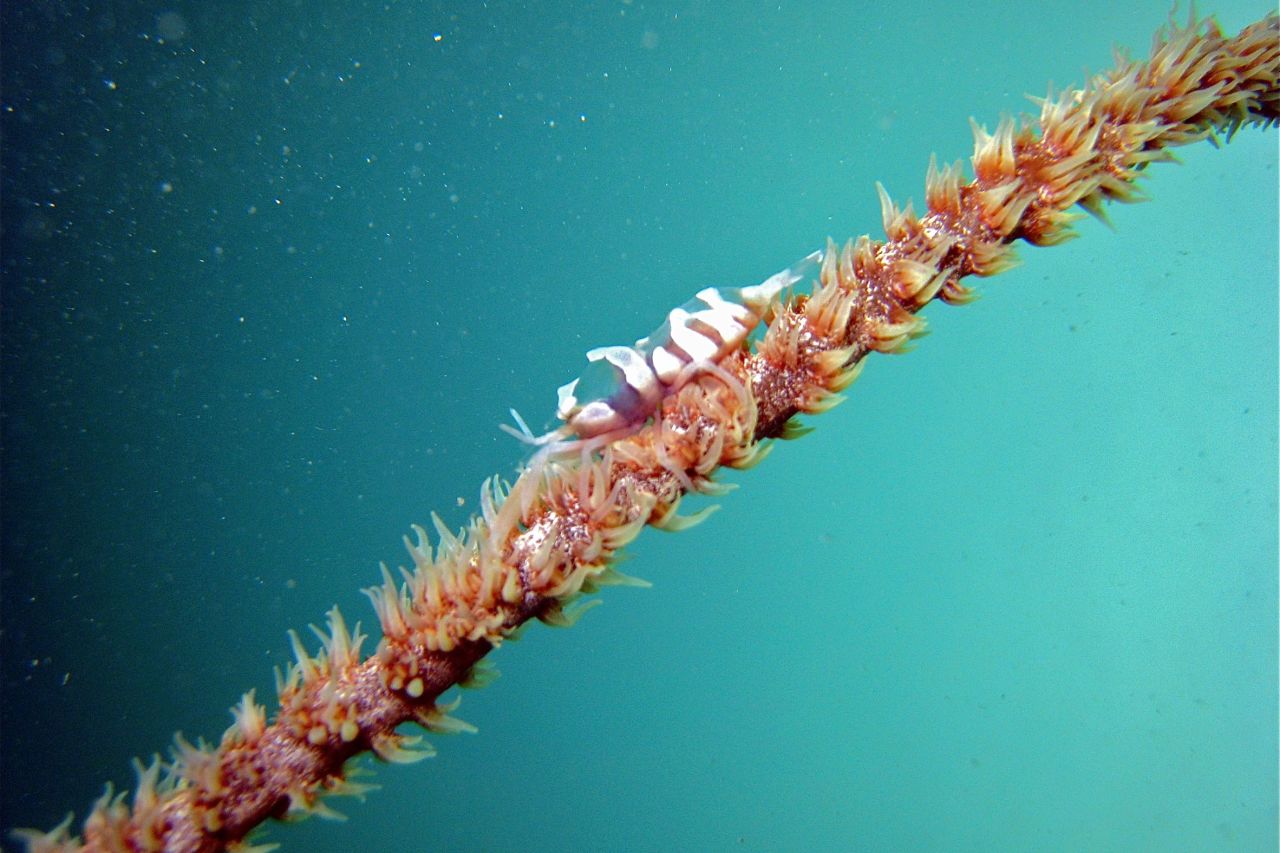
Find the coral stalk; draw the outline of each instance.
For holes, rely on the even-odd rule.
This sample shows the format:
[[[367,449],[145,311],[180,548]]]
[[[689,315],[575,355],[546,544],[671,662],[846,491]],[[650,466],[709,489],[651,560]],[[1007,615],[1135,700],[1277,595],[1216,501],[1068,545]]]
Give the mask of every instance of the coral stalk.
[[[1168,149],[1250,126],[1280,122],[1280,19],[1272,15],[1228,39],[1208,20],[1160,32],[1145,63],[1119,57],[1117,66],[1082,89],[1045,97],[1035,125],[1002,120],[993,133],[974,125],[973,179],[964,183],[961,164],[928,166],[925,214],[900,208],[880,189],[885,241],[861,237],[839,249],[829,243],[814,291],[775,305],[763,336],[753,347],[734,350],[667,397],[647,424],[598,448],[545,460],[525,470],[513,484],[491,479],[481,489],[481,514],[456,533],[435,519],[435,544],[421,527],[405,543],[414,566],[368,590],[384,635],[371,655],[360,658],[364,637],[348,630],[340,613],[332,610],[315,655],[293,634],[296,661],[277,679],[278,709],[272,722],[250,692],[233,710],[235,721],[215,748],[178,741],[172,762],[137,765],[138,782],[130,800],[108,789],[74,838],[68,821],[49,833],[24,832],[31,851],[210,851],[251,848],[247,835],[267,819],[325,810],[324,795],[359,790],[343,775],[346,760],[368,749],[387,761],[412,761],[430,753],[395,729],[410,720],[438,734],[468,728],[436,700],[450,687],[485,683],[484,657],[532,620],[567,626],[584,610],[583,597],[608,584],[635,583],[612,567],[614,555],[648,524],[676,530],[699,519],[676,513],[686,493],[716,493],[715,471],[753,465],[772,439],[798,436],[797,415],[819,413],[836,404],[871,352],[900,353],[926,329],[920,310],[935,299],[959,305],[974,296],[963,280],[1009,269],[1016,240],[1049,247],[1072,237],[1076,206],[1101,216],[1103,201],[1137,201],[1136,180],[1149,163],[1172,159]]]

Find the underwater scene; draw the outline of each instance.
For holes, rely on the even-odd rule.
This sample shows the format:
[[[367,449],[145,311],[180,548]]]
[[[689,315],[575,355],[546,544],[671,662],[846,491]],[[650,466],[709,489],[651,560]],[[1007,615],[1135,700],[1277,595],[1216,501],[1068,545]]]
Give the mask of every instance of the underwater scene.
[[[133,759],[168,758],[176,735],[217,744],[245,690],[274,711],[274,670],[291,664],[290,628],[314,651],[311,631],[335,604],[377,642],[379,621],[362,589],[381,583],[379,564],[412,565],[400,538],[435,513],[453,530],[478,511],[486,477],[514,478],[533,450],[501,428],[517,410],[535,434],[556,427],[557,388],[582,373],[588,349],[636,341],[701,289],[755,286],[832,240],[883,235],[877,185],[921,211],[930,156],[970,168],[972,118],[989,129],[1111,66],[1116,45],[1144,58],[1170,3],[857,2],[115,3],[12,3],[0,8],[3,280],[0,820],[4,851],[25,849],[9,832],[83,818],[106,785],[134,786]],[[924,309],[931,333],[904,355],[872,354],[847,400],[751,469],[718,475],[733,492],[689,499],[681,510],[721,509],[686,532],[643,531],[619,567],[652,588],[612,587],[568,630],[535,625],[488,656],[502,676],[484,689],[447,692],[476,734],[428,738],[438,755],[407,766],[360,755],[347,766],[372,792],[323,800],[346,818],[271,822],[249,838],[286,850],[1273,851],[1277,846],[1277,129],[1246,128],[1176,150],[1180,164],[1153,164],[1139,184],[1149,200],[1077,222],[1080,238],[1048,249],[1018,244],[1019,267],[971,284],[982,299]],[[1265,3],[1218,0],[1197,7],[1231,35],[1272,11]]]

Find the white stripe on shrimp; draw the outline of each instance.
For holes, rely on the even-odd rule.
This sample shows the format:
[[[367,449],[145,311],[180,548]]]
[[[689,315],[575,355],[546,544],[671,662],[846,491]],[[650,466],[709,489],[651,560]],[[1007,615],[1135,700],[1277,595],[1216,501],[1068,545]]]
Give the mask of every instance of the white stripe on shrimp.
[[[557,414],[566,424],[542,437],[535,437],[515,412],[520,433],[506,426],[507,431],[543,448],[537,456],[590,450],[618,435],[623,435],[643,425],[656,412],[661,401],[742,345],[780,293],[816,271],[824,255],[818,250],[759,284],[743,288],[704,288],[694,298],[669,312],[664,323],[649,335],[637,341],[634,346],[606,346],[588,351],[589,364],[581,376],[559,388]]]

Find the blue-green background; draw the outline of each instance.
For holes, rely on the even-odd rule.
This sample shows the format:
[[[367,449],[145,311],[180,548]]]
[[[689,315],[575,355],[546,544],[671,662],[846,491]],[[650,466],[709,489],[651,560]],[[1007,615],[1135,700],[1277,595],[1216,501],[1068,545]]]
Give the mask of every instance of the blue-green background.
[[[378,560],[403,561],[398,536],[433,510],[460,525],[488,474],[513,472],[522,448],[496,428],[513,405],[540,425],[590,346],[634,340],[701,286],[752,284],[822,244],[880,228],[874,181],[920,201],[928,156],[967,158],[970,114],[987,124],[1108,64],[1115,42],[1145,52],[1167,2],[594,3],[6,3],[3,8],[3,728],[0,826],[53,825],[72,807],[81,816],[106,780],[131,783],[130,757],[165,749],[174,731],[217,738],[242,690],[272,696],[271,668],[289,659],[286,629],[320,621],[332,603],[368,624]],[[711,521],[682,535],[644,534],[625,568],[655,587],[615,590],[572,631],[535,628],[493,656],[504,676],[460,707],[479,736],[438,740],[439,758],[411,767],[378,767],[368,802],[334,802],[351,820],[269,828],[287,850],[1275,850],[1277,836],[1277,134],[1249,128],[1221,150],[1200,143],[1150,174],[1151,203],[1111,210],[1115,229],[1084,221],[1081,240],[1050,250],[1023,249],[1024,266],[987,283],[976,306],[928,309],[934,332],[908,357],[874,357],[847,403],[749,473]],[[1265,2],[1203,3],[1231,32],[1266,13]]]

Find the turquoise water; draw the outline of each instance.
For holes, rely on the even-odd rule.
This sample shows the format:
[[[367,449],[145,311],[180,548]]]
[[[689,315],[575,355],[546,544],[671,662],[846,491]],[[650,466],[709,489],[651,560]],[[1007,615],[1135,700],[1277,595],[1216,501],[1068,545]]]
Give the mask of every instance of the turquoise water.
[[[920,201],[928,156],[968,157],[968,121],[1034,108],[1022,98],[1107,66],[1113,42],[1144,50],[1169,8],[1164,1],[1131,4],[751,3],[416,4],[338,3],[4,6],[4,222],[2,827],[55,824],[70,808],[82,815],[105,781],[131,782],[130,758],[165,749],[174,731],[216,739],[242,690],[272,695],[271,668],[290,659],[285,630],[320,621],[329,605],[372,622],[361,588],[376,581],[378,560],[403,561],[398,536],[433,510],[460,525],[488,474],[513,472],[522,448],[496,428],[512,405],[540,423],[590,346],[634,340],[702,286],[753,284],[833,237],[880,232],[874,182]],[[269,829],[286,850],[1275,850],[1277,839],[1277,135],[1249,129],[1219,151],[1204,143],[1151,173],[1151,203],[1111,210],[1115,229],[1084,221],[1081,240],[1050,250],[1023,249],[1023,267],[984,283],[977,305],[928,309],[933,331],[908,357],[874,357],[845,404],[746,474],[710,522],[681,535],[646,532],[624,568],[655,587],[617,590],[570,631],[535,628],[493,656],[504,676],[458,709],[480,735],[437,740],[438,758],[412,767],[377,767],[367,803],[333,803],[351,819]],[[1206,4],[1232,32],[1268,11],[1263,3]]]

